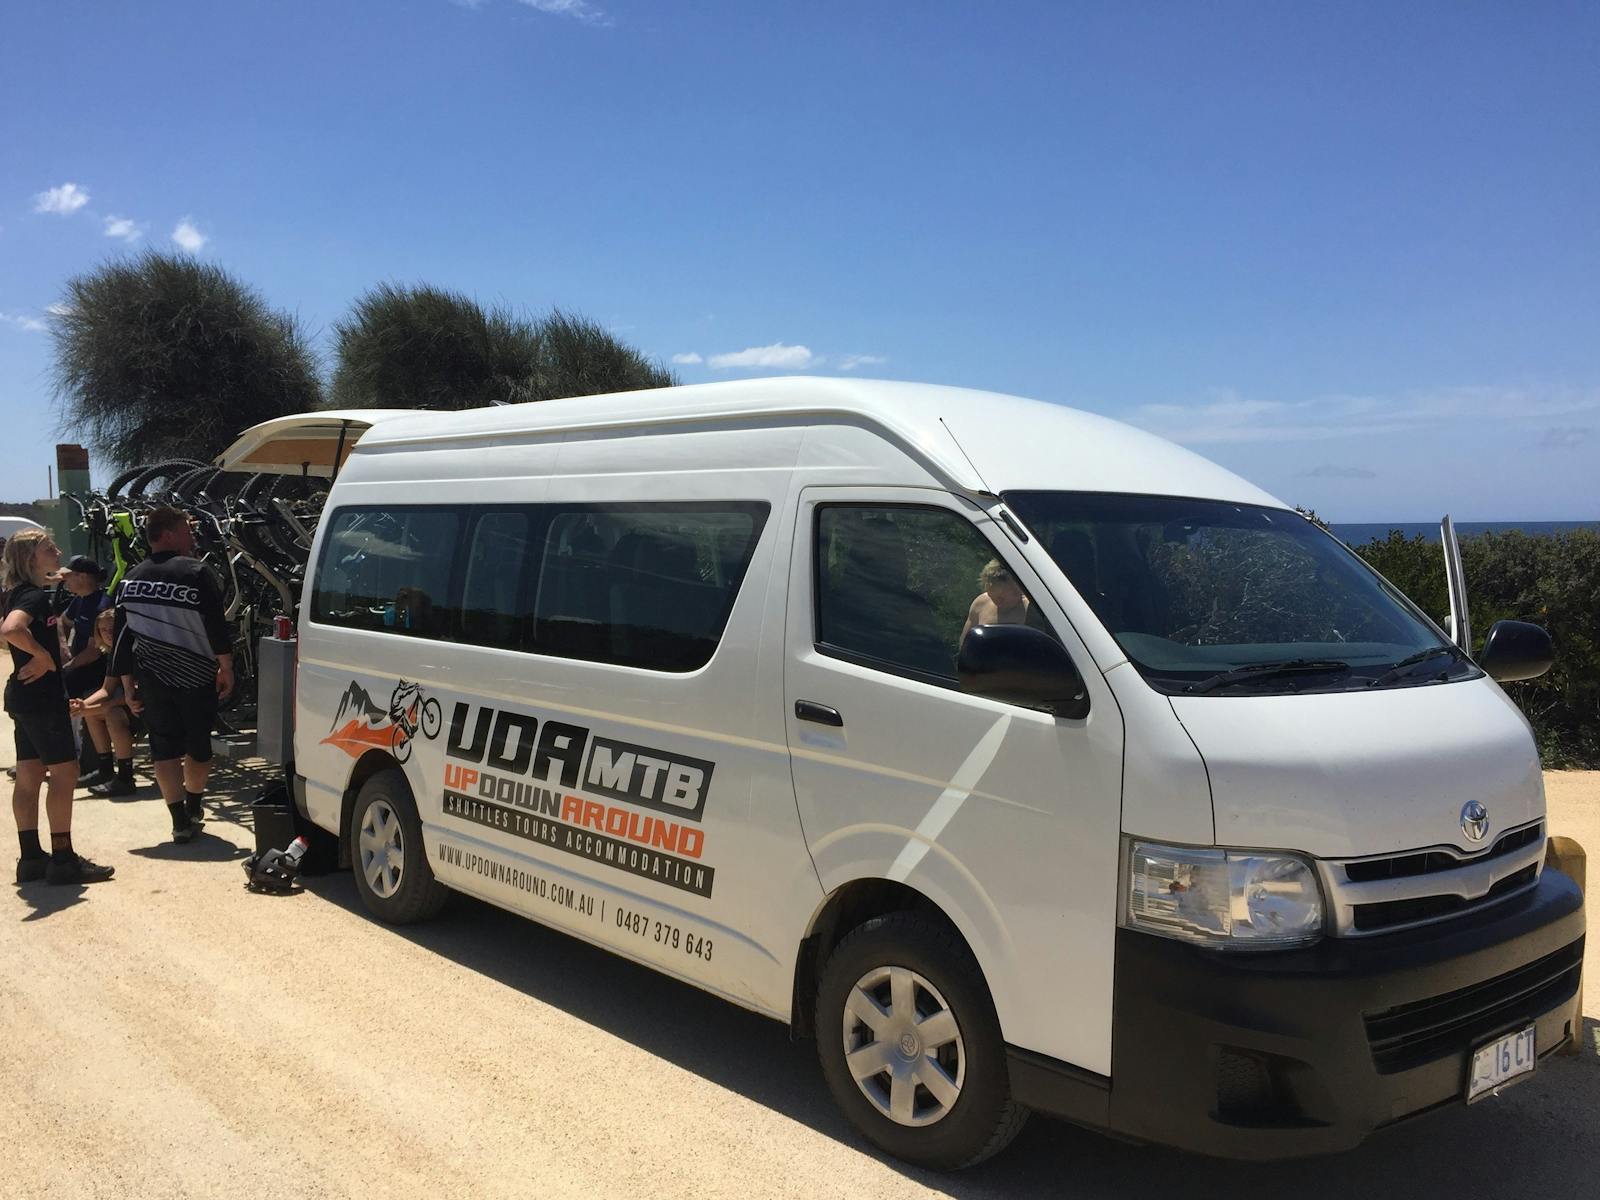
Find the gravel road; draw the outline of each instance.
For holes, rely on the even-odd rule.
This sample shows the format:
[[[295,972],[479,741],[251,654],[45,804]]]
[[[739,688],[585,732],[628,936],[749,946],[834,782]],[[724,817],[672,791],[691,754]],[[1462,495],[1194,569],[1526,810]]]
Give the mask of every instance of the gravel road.
[[[1354,1153],[1315,1163],[1245,1168],[1117,1142],[1037,1117],[1005,1155],[967,1173],[941,1177],[905,1168],[865,1150],[828,1101],[810,1044],[791,1045],[783,1028],[564,936],[461,897],[435,923],[397,932],[366,918],[348,873],[315,878],[305,893],[280,899],[246,893],[239,864],[253,844],[247,806],[266,778],[245,768],[220,772],[215,816],[202,839],[184,848],[167,842],[167,814],[148,788],[134,801],[79,800],[75,836],[80,849],[118,868],[115,881],[83,890],[28,884],[0,899],[0,1122],[9,1130],[0,1196],[505,1196],[884,1197],[917,1195],[1073,1197],[1283,1195],[1302,1200],[1408,1192],[1408,1197],[1594,1196],[1600,1159],[1600,1024],[1586,1021],[1584,1054],[1547,1062],[1532,1081],[1465,1112],[1457,1109],[1387,1132]],[[1600,773],[1551,775],[1552,828],[1600,849]],[[10,756],[10,726],[0,717],[0,759]],[[1600,1017],[1600,986],[1589,985],[1588,1014]]]

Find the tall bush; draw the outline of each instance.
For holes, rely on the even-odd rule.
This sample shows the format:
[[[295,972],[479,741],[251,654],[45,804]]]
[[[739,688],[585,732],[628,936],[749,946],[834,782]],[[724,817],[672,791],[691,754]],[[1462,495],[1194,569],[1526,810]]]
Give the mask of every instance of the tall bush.
[[[457,409],[668,386],[677,381],[671,374],[588,318],[557,310],[540,319],[525,319],[503,308],[485,309],[467,295],[427,285],[380,284],[358,299],[347,316],[335,323],[334,403],[341,407],[380,407]]]
[[[211,459],[248,426],[276,417],[317,408],[321,400],[316,358],[295,318],[270,308],[256,292],[221,268],[184,255],[149,251],[134,258],[112,262],[68,281],[64,302],[51,322],[55,353],[54,381],[63,434],[85,443],[119,469],[179,457]]]

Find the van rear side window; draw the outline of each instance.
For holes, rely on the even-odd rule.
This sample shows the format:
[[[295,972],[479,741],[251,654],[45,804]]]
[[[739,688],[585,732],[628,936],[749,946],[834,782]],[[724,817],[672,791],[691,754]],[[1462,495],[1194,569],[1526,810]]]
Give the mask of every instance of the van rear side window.
[[[765,503],[721,502],[601,505],[471,506],[394,510],[340,508],[330,519],[313,598],[313,620],[322,624],[423,636],[503,649],[674,672],[693,671],[705,665],[716,650],[769,510]],[[413,552],[407,520],[418,512],[448,518],[435,556]],[[420,614],[417,594],[428,596],[426,617]]]
[[[451,636],[451,570],[467,514],[464,509],[432,505],[428,507],[342,509],[333,516],[322,550],[313,606],[314,619],[319,623],[431,638]]]

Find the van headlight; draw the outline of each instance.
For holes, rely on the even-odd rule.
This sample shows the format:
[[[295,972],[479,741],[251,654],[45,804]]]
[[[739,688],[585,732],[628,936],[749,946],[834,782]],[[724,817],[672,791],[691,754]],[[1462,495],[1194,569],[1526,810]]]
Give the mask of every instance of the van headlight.
[[[1322,936],[1323,902],[1315,872],[1307,861],[1291,855],[1216,849],[1191,849],[1134,841],[1129,849],[1126,921],[1127,927],[1208,946],[1239,949],[1277,949],[1309,943]]]

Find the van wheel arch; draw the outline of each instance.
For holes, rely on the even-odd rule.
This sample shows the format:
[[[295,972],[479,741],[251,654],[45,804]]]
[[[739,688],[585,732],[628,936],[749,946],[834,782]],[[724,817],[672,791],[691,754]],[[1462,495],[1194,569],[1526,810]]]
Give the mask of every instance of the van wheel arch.
[[[871,919],[897,912],[915,912],[947,928],[970,952],[971,948],[961,931],[937,903],[913,887],[883,878],[859,878],[842,885],[829,894],[814,913],[796,959],[791,1005],[790,1034],[792,1041],[814,1037],[814,1005],[822,967],[839,943],[849,934]],[[980,982],[987,988],[980,969]]]
[[[364,784],[373,776],[387,769],[402,769],[393,755],[385,751],[373,749],[364,753],[353,768],[342,797],[339,830],[338,867],[345,868],[352,866],[349,851],[349,833],[356,800]]]

